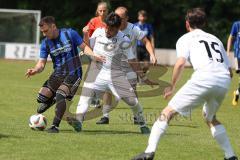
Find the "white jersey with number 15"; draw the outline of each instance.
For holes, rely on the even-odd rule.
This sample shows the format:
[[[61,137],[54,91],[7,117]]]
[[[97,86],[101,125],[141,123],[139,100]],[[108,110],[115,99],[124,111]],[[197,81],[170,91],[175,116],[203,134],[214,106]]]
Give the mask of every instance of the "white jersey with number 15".
[[[230,83],[229,69],[230,65],[227,55],[222,43],[218,38],[211,34],[205,32],[199,29],[194,30],[185,34],[178,40],[176,45],[177,57],[183,57],[188,60],[189,60],[193,67],[194,71],[191,80],[201,84],[210,85],[218,85],[227,88]]]

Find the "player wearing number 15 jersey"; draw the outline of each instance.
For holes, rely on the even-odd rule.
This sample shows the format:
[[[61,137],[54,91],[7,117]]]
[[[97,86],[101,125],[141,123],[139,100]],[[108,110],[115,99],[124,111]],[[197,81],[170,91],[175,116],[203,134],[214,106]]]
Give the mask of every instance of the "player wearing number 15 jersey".
[[[146,148],[145,152],[132,159],[137,160],[152,160],[156,151],[158,142],[162,137],[166,130],[170,121],[176,114],[180,114],[186,116],[190,114],[192,109],[203,104],[203,115],[206,122],[210,129],[212,136],[216,140],[223,150],[225,155],[225,160],[238,160],[234,153],[224,127],[216,118],[216,114],[228,90],[230,83],[232,74],[227,56],[222,43],[219,39],[212,35],[201,30],[206,21],[206,16],[204,11],[199,8],[189,9],[186,16],[186,28],[189,32],[184,35],[177,41],[176,48],[178,58],[174,68],[171,85],[164,90],[164,98],[170,97],[173,93],[177,82],[184,68],[186,61],[189,60],[194,68],[194,72],[190,80],[188,80],[184,86],[176,93],[169,103],[167,107],[164,108],[160,116],[154,124],[152,128],[148,143],[148,147]]]

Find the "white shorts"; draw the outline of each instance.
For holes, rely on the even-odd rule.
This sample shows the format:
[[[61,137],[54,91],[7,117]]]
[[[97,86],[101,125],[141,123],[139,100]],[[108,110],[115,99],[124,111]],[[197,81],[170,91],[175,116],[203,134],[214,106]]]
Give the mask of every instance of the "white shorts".
[[[104,77],[104,75],[98,75],[95,81],[95,82],[90,83],[84,82],[82,93],[81,97],[82,96],[88,96],[90,97],[95,94],[98,97],[102,97],[102,94],[106,92],[107,91],[111,91],[116,98],[120,100],[120,99],[128,97],[136,97],[134,90],[125,76],[119,76],[115,78],[107,80],[101,77]]]
[[[189,116],[187,115],[191,114],[192,109],[193,109],[203,104],[203,110],[205,118],[208,121],[212,121],[212,120],[219,108],[228,90],[227,88],[223,88],[215,85],[216,86],[207,86],[199,84],[197,84],[191,81],[188,81],[176,94],[171,100],[168,105],[169,106],[175,110],[175,111],[184,116]]]

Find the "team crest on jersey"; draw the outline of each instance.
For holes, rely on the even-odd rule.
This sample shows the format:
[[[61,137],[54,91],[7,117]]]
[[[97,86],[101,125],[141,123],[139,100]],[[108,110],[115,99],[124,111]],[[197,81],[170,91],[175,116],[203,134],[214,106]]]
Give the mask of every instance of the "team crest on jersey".
[[[117,47],[116,46],[114,43],[110,43],[105,45],[105,49],[108,51],[112,51],[113,50]]]
[[[112,42],[113,44],[117,43],[117,38],[112,38]]]

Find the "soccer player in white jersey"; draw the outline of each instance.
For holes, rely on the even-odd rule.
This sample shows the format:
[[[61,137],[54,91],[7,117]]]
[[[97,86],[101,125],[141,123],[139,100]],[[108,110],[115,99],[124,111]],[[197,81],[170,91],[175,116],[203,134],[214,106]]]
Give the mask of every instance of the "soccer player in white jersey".
[[[130,59],[134,58],[134,56],[130,46],[131,44],[130,39],[123,33],[118,30],[121,24],[121,18],[116,14],[112,12],[107,16],[106,20],[107,28],[100,28],[96,29],[90,39],[90,45],[96,53],[100,56],[106,57],[106,63],[92,62],[86,79],[84,83],[83,88],[77,108],[77,120],[82,123],[84,121],[84,117],[87,112],[89,105],[91,101],[92,95],[96,94],[98,96],[108,90],[110,90],[117,100],[121,99],[130,106],[133,112],[134,116],[138,119],[140,127],[141,133],[149,135],[150,131],[146,125],[144,120],[142,107],[139,103],[133,88],[131,86],[126,77],[125,72],[122,71],[120,58],[125,55]],[[72,125],[77,132],[81,130],[79,123],[72,123]]]
[[[223,150],[225,155],[225,160],[237,160],[237,159],[232,148],[224,127],[216,118],[216,113],[220,106],[228,90],[231,80],[232,73],[230,67],[230,65],[225,50],[221,41],[213,35],[205,32],[201,29],[204,25],[206,21],[206,16],[204,11],[200,8],[194,8],[187,11],[186,18],[186,28],[189,32],[182,36],[176,43],[177,61],[174,67],[171,86],[166,88],[164,92],[164,98],[170,97],[173,93],[177,82],[178,81],[183,70],[186,62],[188,59],[192,63],[194,70],[191,78],[175,95],[171,100],[166,108],[164,108],[160,116],[152,127],[147,147],[145,152],[133,158],[133,160],[152,160],[156,151],[158,143],[165,132],[171,119],[177,114],[186,115],[190,114],[190,110],[202,104],[203,104],[203,115],[206,122],[210,129],[212,136],[216,140]]]
[[[128,22],[128,11],[126,7],[118,7],[114,12],[120,16],[122,21],[121,22],[120,30],[131,40],[131,44],[132,48],[135,58],[127,61],[131,64],[130,65],[126,64],[123,59],[122,67],[123,69],[126,73],[128,79],[135,91],[136,91],[137,79],[137,75],[132,69],[132,67],[137,68],[139,68],[138,73],[139,72],[143,72],[140,68],[141,68],[140,64],[137,61],[136,44],[138,40],[142,41],[142,43],[146,45],[145,46],[147,50],[150,55],[150,59],[153,64],[157,63],[153,47],[151,43],[148,39],[145,34],[145,32],[141,31],[141,29],[133,24]],[[107,93],[104,95],[104,99],[103,112],[103,117],[96,123],[99,124],[108,124],[109,122],[109,113],[112,107],[111,104],[111,95]],[[142,81],[146,83],[146,78],[147,77],[143,76]],[[135,116],[134,119],[134,124],[138,124],[138,123]],[[150,82],[150,84],[156,85],[156,83],[148,81]],[[140,73],[143,74],[145,73]]]

